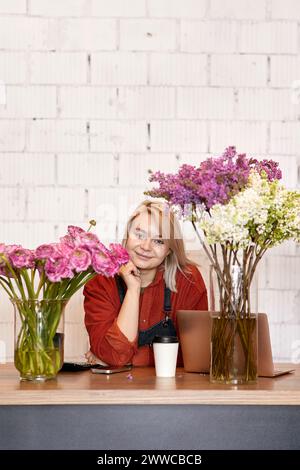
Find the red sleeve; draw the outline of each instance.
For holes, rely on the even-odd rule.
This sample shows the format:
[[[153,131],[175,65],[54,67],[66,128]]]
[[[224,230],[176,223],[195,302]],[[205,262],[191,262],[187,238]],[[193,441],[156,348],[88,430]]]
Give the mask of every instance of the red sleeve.
[[[178,305],[177,309],[194,310],[208,310],[208,305],[207,292],[205,284],[201,274],[196,266],[190,265],[189,264],[188,269],[190,273],[185,278],[182,274],[180,277],[180,281],[178,287],[179,298]]]
[[[120,308],[120,303],[118,296],[117,288],[114,284],[114,279],[108,278],[98,275],[87,283],[84,289],[84,293],[85,324],[89,334],[91,350],[99,359],[110,365],[123,365],[131,361],[133,356],[137,350],[137,339],[131,343],[117,326],[117,319]]]

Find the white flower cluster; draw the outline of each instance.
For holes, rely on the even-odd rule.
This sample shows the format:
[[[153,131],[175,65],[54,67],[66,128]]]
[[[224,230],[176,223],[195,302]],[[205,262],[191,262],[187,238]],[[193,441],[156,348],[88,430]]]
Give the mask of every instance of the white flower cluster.
[[[299,211],[300,203],[300,197],[299,193],[288,191],[277,181],[269,182],[266,177],[260,175],[254,170],[252,170],[249,177],[249,181],[246,188],[232,197],[226,205],[216,204],[211,208],[210,213],[203,214],[202,218],[199,222],[200,227],[204,232],[209,244],[213,244],[218,243],[223,244],[230,243],[237,248],[245,248],[254,243],[262,245],[268,242],[274,245],[281,242],[285,239],[299,237],[300,223],[299,225],[300,217]]]

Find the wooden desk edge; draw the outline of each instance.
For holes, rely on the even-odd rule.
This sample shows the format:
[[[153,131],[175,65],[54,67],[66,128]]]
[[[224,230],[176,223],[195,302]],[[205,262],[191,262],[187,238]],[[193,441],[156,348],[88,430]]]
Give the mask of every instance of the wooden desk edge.
[[[44,397],[39,391],[24,391],[18,390],[0,394],[0,406],[13,405],[97,405],[206,405],[259,405],[263,406],[276,405],[300,405],[300,392],[282,391],[275,392],[261,391],[244,391],[240,390],[228,391],[195,391],[177,390],[170,395],[170,391],[144,390],[135,391],[113,390],[106,389],[90,391],[86,390],[76,390],[76,398],[73,393],[51,391],[51,394]]]

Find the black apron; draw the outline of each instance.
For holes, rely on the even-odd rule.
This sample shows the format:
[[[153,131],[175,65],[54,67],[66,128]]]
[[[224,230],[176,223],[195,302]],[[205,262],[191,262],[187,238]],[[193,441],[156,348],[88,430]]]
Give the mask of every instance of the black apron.
[[[140,330],[138,337],[138,347],[146,345],[152,345],[153,340],[155,336],[178,336],[173,322],[169,315],[171,311],[171,293],[170,289],[165,286],[164,291],[164,312],[165,318],[151,327],[145,330]],[[116,281],[117,285],[121,304],[122,304],[126,293],[126,286],[124,280],[119,276],[115,276]]]

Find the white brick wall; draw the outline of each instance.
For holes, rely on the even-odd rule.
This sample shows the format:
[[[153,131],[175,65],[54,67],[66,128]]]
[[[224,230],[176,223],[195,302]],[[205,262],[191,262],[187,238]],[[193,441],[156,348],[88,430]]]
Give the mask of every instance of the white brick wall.
[[[30,57],[29,68],[30,66],[30,82],[33,84],[68,84],[72,85],[77,84],[85,84],[87,80],[87,55],[83,52],[79,53],[75,52],[64,53],[54,52],[33,52]]]
[[[212,55],[211,62],[210,85],[215,86],[224,87],[228,86],[243,87],[266,87],[267,83],[267,57],[265,56],[246,54],[248,55],[235,55],[223,54],[221,55]]]
[[[227,145],[236,145],[238,150],[263,158],[273,158],[279,162],[284,174],[283,181],[289,188],[299,187],[300,169],[300,44],[299,39],[300,1],[291,0],[0,0],[0,206],[0,242],[20,243],[32,248],[43,242],[49,242],[64,234],[68,223],[87,225],[89,218],[97,219],[96,232],[106,244],[121,236],[128,213],[144,198],[143,189],[149,187],[147,170],[175,171],[184,162],[196,164],[208,156],[222,152]],[[263,262],[260,278],[259,307],[269,314],[275,359],[290,360],[294,342],[300,339],[299,247],[291,242],[270,251]],[[82,316],[82,297],[80,293],[72,302],[72,307],[67,314],[67,357],[82,357],[87,345]],[[0,338],[7,342],[8,357],[12,359],[12,318],[10,306],[1,293]],[[185,231],[188,249],[194,250],[198,247],[190,227]]]
[[[93,53],[91,59],[91,83],[101,85],[113,86],[114,85],[147,85],[147,57],[145,53],[125,52],[118,52],[109,52]]]
[[[3,14],[26,14],[26,0],[8,0],[10,1],[4,0],[0,0],[0,13]]]

